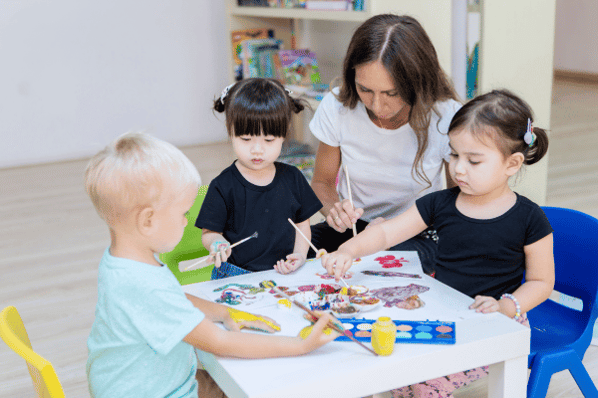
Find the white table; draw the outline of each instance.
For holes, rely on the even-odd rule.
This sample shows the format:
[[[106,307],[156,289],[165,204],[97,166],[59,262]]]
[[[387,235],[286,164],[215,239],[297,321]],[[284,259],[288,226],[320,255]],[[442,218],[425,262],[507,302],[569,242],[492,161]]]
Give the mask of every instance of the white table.
[[[484,365],[490,365],[488,398],[524,398],[526,394],[527,376],[527,360],[530,342],[530,330],[501,314],[477,314],[467,308],[472,299],[422,273],[416,252],[384,252],[364,258],[352,266],[354,276],[346,281],[350,284],[364,285],[372,289],[387,286],[405,286],[413,283],[430,287],[429,291],[418,295],[426,304],[423,308],[408,310],[380,306],[362,316],[370,319],[385,316],[401,320],[430,320],[451,321],[456,323],[456,345],[396,344],[393,354],[387,357],[376,357],[353,342],[332,342],[309,354],[300,357],[250,360],[225,358],[198,351],[198,356],[206,369],[230,398],[245,397],[255,398],[306,397],[362,397]],[[185,292],[213,300],[221,294],[212,290],[227,284],[236,283],[257,285],[264,280],[273,280],[280,286],[294,287],[306,284],[328,283],[315,274],[324,272],[319,260],[308,262],[298,271],[288,276],[269,271],[183,286]],[[261,300],[248,304],[242,303],[234,308],[269,316],[282,325],[280,335],[296,336],[301,329],[310,323],[302,318],[303,312],[294,306],[291,310],[278,309],[274,296],[268,293],[260,293]],[[365,275],[359,271],[366,269],[402,272],[422,275],[421,279],[393,277],[389,278]],[[388,254],[410,261],[400,268],[383,269],[373,258]]]

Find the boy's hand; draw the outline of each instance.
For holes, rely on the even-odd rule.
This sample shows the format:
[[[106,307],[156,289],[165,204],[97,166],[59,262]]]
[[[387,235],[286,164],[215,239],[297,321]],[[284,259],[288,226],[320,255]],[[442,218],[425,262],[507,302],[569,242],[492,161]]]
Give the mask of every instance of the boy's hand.
[[[257,315],[242,311],[237,310],[229,307],[227,308],[229,316],[222,320],[224,325],[228,330],[235,331],[240,331],[240,329],[245,328],[261,331],[269,333],[274,333],[280,330],[280,325],[270,318],[265,316]]]
[[[306,257],[298,253],[294,253],[287,255],[287,260],[281,260],[277,261],[277,264],[273,267],[276,271],[282,274],[287,274],[292,272],[304,265],[306,261]]]
[[[330,342],[337,338],[341,334],[332,329],[330,334],[325,334],[324,331],[327,328],[328,322],[332,322],[340,324],[341,323],[329,314],[322,312],[317,312],[319,319],[313,326],[313,328],[311,332],[304,341],[305,347],[307,351],[305,352],[310,352]]]
[[[322,266],[327,270],[328,274],[335,277],[335,281],[339,282],[341,278],[344,278],[346,273],[352,265],[353,259],[347,252],[337,251],[332,253],[323,255],[322,258]]]
[[[474,303],[469,306],[469,309],[475,309],[476,312],[489,313],[500,311],[500,306],[497,300],[492,297],[477,295],[475,299]]]
[[[213,261],[216,268],[220,267],[221,263],[226,261],[230,255],[232,251],[230,248],[230,243],[225,240],[223,241],[217,241],[213,242],[210,246],[210,256],[212,256],[211,262]]]

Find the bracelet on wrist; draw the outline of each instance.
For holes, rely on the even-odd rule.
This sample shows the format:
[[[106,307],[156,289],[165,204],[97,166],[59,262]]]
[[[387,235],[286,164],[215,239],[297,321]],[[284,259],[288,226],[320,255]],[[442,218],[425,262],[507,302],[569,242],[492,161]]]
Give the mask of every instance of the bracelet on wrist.
[[[513,295],[509,293],[504,293],[500,298],[500,299],[504,299],[505,298],[510,300],[515,304],[516,310],[515,316],[513,318],[518,321],[521,319],[521,308],[519,303],[516,297]]]

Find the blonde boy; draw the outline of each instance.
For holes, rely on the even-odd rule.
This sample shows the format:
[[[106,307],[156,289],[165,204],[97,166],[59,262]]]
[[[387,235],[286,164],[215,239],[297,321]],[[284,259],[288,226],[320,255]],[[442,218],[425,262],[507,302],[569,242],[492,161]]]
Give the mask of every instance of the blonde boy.
[[[314,332],[305,340],[295,337],[273,336],[239,333],[239,328],[245,326],[273,332],[273,328],[260,321],[234,323],[226,307],[185,294],[169,269],[158,260],[158,253],[171,251],[180,240],[187,222],[185,215],[195,201],[201,177],[191,162],[174,146],[145,134],[129,133],[118,138],[91,159],[85,173],[86,189],[99,215],[108,225],[111,241],[99,265],[98,284],[98,299],[94,321],[88,341],[89,356],[86,369],[91,397],[198,397],[198,379],[206,381],[199,389],[213,396],[223,396],[222,392],[202,370],[198,372],[194,347],[217,355],[253,358],[299,355],[312,351],[335,338],[336,334],[324,335],[323,330],[329,317],[324,315],[314,328]],[[228,330],[215,326],[216,322],[222,323]]]

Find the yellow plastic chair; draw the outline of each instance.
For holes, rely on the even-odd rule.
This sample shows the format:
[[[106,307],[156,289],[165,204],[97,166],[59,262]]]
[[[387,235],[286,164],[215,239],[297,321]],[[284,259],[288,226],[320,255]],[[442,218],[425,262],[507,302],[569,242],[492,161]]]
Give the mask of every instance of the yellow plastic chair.
[[[188,223],[184,230],[183,236],[175,248],[170,252],[160,254],[160,260],[167,265],[178,280],[181,285],[185,285],[210,280],[213,266],[205,266],[199,269],[182,272],[179,269],[180,262],[194,259],[208,255],[209,251],[202,245],[201,238],[202,233],[201,229],[195,227],[195,222],[208,189],[208,185],[203,185],[198,189],[198,194],[194,203],[187,215]]]
[[[27,332],[20,316],[17,310],[14,306],[8,306],[1,311],[0,316],[0,336],[10,348],[23,358],[26,362],[31,376],[36,393],[41,398],[64,398],[65,395],[60,382],[51,363],[33,351]]]

